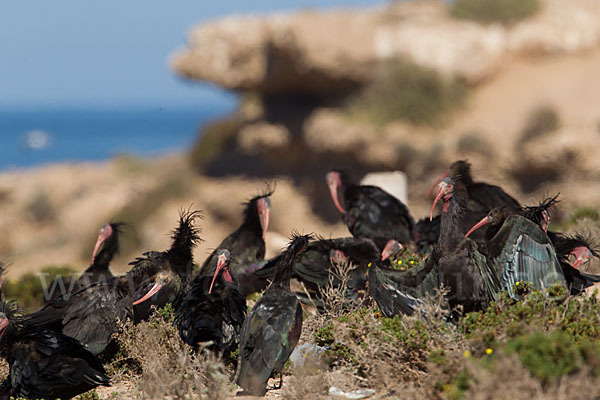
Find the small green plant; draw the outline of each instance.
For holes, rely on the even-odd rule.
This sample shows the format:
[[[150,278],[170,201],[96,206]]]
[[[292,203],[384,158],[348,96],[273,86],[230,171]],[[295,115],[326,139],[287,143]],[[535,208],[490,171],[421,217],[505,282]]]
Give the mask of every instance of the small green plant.
[[[537,332],[527,335],[520,336],[508,342],[505,349],[509,353],[518,353],[521,362],[533,375],[544,383],[577,372],[586,364],[590,365],[597,364],[600,356],[598,347],[586,341],[578,343],[574,342],[566,332],[555,331],[549,334]]]
[[[534,15],[539,10],[539,0],[455,0],[450,7],[450,13],[454,18],[472,20],[484,24],[498,23],[506,25],[511,25]]]
[[[60,294],[62,289],[69,290],[71,279],[77,276],[77,272],[73,268],[66,266],[58,267],[50,266],[42,268],[38,273],[27,273],[16,279],[6,279],[2,285],[2,290],[5,298],[17,300],[20,308],[26,311],[32,311],[42,306],[47,299],[44,298],[46,293],[50,293],[51,289]],[[58,279],[63,279],[60,283]]]
[[[373,81],[364,91],[351,101],[348,106],[348,112],[353,115],[367,119],[376,124],[383,125],[396,120],[403,120],[416,125],[438,125],[451,112],[461,107],[464,103],[468,91],[465,83],[459,79],[445,77],[433,70],[402,59],[395,59],[387,62]]]
[[[167,303],[165,306],[156,310],[157,317],[157,321],[155,321],[158,325],[159,321],[162,321],[166,323],[173,323],[175,316],[175,311],[173,307],[172,303]]]
[[[98,394],[95,390],[91,390],[78,396],[77,399],[80,400],[100,400],[100,396]]]
[[[507,293],[502,293],[497,302],[492,302],[488,308],[484,311],[467,314],[461,323],[466,336],[473,341],[482,344],[478,346],[493,347],[526,333],[545,332],[557,330],[565,333],[576,343],[588,341],[592,342],[600,339],[600,302],[594,297],[586,297],[582,298],[570,297],[563,288],[550,288],[546,291],[534,290],[523,296],[523,300],[517,301],[509,297]]]

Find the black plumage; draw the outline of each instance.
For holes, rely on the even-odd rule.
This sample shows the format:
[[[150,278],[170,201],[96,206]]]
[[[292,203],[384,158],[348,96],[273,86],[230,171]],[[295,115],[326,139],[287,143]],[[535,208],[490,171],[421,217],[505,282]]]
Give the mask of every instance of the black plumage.
[[[290,280],[292,276],[294,259],[308,247],[310,235],[294,236],[292,241],[278,262],[277,271],[272,282],[252,309],[243,325],[239,353],[239,359],[237,375],[237,383],[248,394],[261,396],[265,394],[267,381],[273,374],[281,371],[296,345],[300,337],[302,326],[302,307],[295,295],[290,292]]]
[[[582,263],[586,262],[592,257],[599,257],[598,253],[591,242],[581,235],[577,234],[571,236],[560,233],[548,231],[548,236],[553,244],[571,294],[576,295],[581,293],[587,288],[592,286],[600,281],[600,276],[592,274],[581,272],[578,268]],[[569,260],[569,256],[574,256],[575,261],[571,264]]]
[[[507,207],[517,213],[521,208],[520,204],[511,196],[498,186],[474,181],[471,174],[471,165],[466,161],[460,160],[453,163],[444,176],[449,177],[452,181],[461,183],[465,188],[467,196],[465,207],[465,211],[461,219],[462,223],[461,230],[472,226],[488,214],[489,211],[495,208]],[[476,231],[470,238],[480,243],[484,242],[484,237],[487,228]],[[435,200],[431,210],[430,218],[432,218],[436,202]]]
[[[147,252],[129,264],[133,266],[131,274],[145,274],[145,277],[132,276],[135,282],[142,281],[147,283],[135,295],[134,310],[135,322],[146,320],[150,315],[152,306],[159,308],[163,307],[168,303],[173,303],[188,286],[192,281],[194,266],[192,251],[200,239],[198,229],[194,225],[195,219],[201,217],[201,213],[197,211],[188,211],[180,214],[178,227],[173,231],[171,249],[162,252],[154,251]]]
[[[472,177],[470,163],[464,160],[455,161],[449,168],[448,175],[452,180],[461,180],[466,188],[468,196],[467,209],[471,211],[476,211],[486,213],[495,208],[505,206],[514,209],[520,209],[520,203],[504,191],[501,187],[483,182],[475,182]]]
[[[381,263],[375,263],[369,268],[368,275],[369,294],[375,301],[383,314],[387,317],[392,317],[395,315],[413,315],[418,307],[423,304],[423,300],[429,294],[433,294],[438,287],[438,275],[434,256],[430,256],[419,265],[406,271],[392,269]]]
[[[209,341],[213,343],[210,348],[219,353],[227,356],[232,351],[237,349],[241,328],[246,315],[247,308],[245,299],[240,293],[235,279],[229,272],[230,252],[225,249],[219,251],[217,268],[213,277],[198,275],[194,280],[189,290],[185,293],[176,310],[174,323],[177,327],[183,341],[189,345],[197,348],[198,344]]]
[[[451,308],[462,306],[465,312],[479,310],[485,307],[490,301],[494,299],[500,287],[497,275],[488,265],[485,255],[480,253],[476,243],[469,238],[465,238],[466,229],[464,220],[467,213],[468,194],[463,181],[453,181],[449,178],[444,178],[440,184],[440,192],[445,200],[441,218],[440,235],[434,251],[437,255],[439,284],[449,290],[447,297]]]
[[[198,239],[196,230],[192,225],[197,212],[189,212],[181,214],[178,228],[174,231],[172,249],[162,253],[152,252],[143,259],[138,259],[126,275],[96,282],[83,287],[71,294],[58,297],[33,315],[40,326],[56,324],[63,333],[77,339],[93,354],[99,354],[105,350],[119,326],[118,321],[125,321],[131,319],[141,319],[140,310],[149,315],[150,307],[142,308],[144,300],[159,307],[174,300],[183,281],[191,272],[191,248]],[[134,300],[142,303],[135,306]]]
[[[56,299],[62,296],[68,296],[76,292],[80,289],[96,282],[106,282],[110,280],[114,277],[109,267],[113,258],[119,251],[119,242],[122,229],[126,224],[119,222],[111,222],[111,223],[103,225],[99,231],[98,238],[93,251],[91,264],[77,279],[69,278],[62,276],[57,277],[54,282],[50,285],[51,292],[47,301]]]
[[[342,219],[353,236],[359,238],[365,238],[374,241],[378,248],[382,249],[389,240],[393,239],[403,244],[409,244],[414,221],[406,205],[396,198],[378,187],[367,185],[359,185],[352,183],[344,172],[332,169],[327,175],[327,182],[335,205],[343,215]],[[345,210],[338,200],[338,193],[341,189]]]
[[[111,222],[102,226],[99,232],[98,238],[93,251],[91,264],[78,279],[77,283],[79,287],[102,280],[108,280],[114,277],[109,267],[112,260],[119,252],[120,248],[120,235],[125,224],[121,222]]]
[[[513,286],[519,282],[530,282],[536,289],[542,289],[557,285],[566,286],[565,278],[553,245],[546,233],[537,223],[522,215],[522,212],[514,213],[506,207],[494,209],[474,227],[490,224],[486,234],[487,263],[494,271],[500,282],[500,290],[507,290],[511,296],[518,297]]]
[[[7,360],[10,370],[8,376],[0,388],[0,398],[7,399],[12,398],[20,398],[69,399],[101,385],[109,386],[110,382],[100,361],[80,344],[77,340],[58,332],[35,325],[30,325],[26,317],[17,316],[13,304],[2,302],[0,306],[0,355]]]
[[[243,221],[239,228],[224,239],[205,261],[202,266],[200,272],[204,276],[213,276],[217,265],[219,250],[228,249],[233,257],[230,270],[231,274],[237,278],[242,295],[247,295],[263,289],[268,285],[268,281],[260,279],[250,280],[243,279],[244,267],[258,263],[265,259],[265,235],[268,229],[270,214],[272,189],[249,200],[244,206]]]

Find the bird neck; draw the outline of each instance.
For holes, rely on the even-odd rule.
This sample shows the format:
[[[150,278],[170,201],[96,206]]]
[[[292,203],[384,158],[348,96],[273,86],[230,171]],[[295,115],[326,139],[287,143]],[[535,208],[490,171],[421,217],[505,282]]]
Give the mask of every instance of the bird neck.
[[[295,255],[293,251],[288,250],[283,254],[278,263],[276,270],[271,286],[278,286],[288,290],[290,289],[290,281],[292,277],[293,273],[293,269],[294,257]]]
[[[254,199],[248,203],[244,212],[244,220],[242,224],[241,229],[246,229],[250,230],[255,233],[262,238],[262,227],[258,212],[257,199]]]
[[[463,239],[465,232],[463,232],[465,216],[467,212],[467,195],[465,186],[462,183],[456,182],[453,187],[452,198],[444,206],[441,218],[440,235],[439,241],[445,250],[453,250]]]

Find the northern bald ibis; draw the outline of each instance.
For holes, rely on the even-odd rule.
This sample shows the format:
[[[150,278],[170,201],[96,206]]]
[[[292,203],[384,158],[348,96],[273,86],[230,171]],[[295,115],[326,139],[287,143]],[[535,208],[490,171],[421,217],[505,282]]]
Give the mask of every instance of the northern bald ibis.
[[[244,206],[243,221],[239,228],[224,239],[205,261],[200,270],[200,275],[213,277],[218,261],[219,250],[228,249],[233,257],[230,273],[237,278],[240,287],[240,291],[244,296],[263,289],[269,284],[266,280],[256,281],[252,285],[240,276],[244,274],[244,267],[261,262],[264,258],[265,252],[265,236],[269,226],[271,202],[270,197],[273,191],[268,188],[266,192],[249,200]]]
[[[466,234],[470,234],[473,230],[490,223],[489,231],[494,234],[486,234],[487,262],[500,280],[500,290],[507,290],[512,297],[517,297],[513,286],[518,282],[530,282],[537,290],[557,285],[567,286],[563,271],[556,254],[554,247],[547,234],[537,223],[521,215],[513,213],[506,207],[494,209]]]
[[[107,280],[114,276],[110,270],[110,263],[115,255],[119,253],[119,244],[122,228],[126,225],[121,222],[111,222],[111,223],[103,225],[99,231],[98,238],[93,251],[91,264],[84,272],[77,282],[80,287],[89,283],[93,283],[102,279]]]
[[[145,281],[149,283],[135,294],[134,310],[135,322],[147,319],[151,313],[151,306],[163,307],[168,303],[172,303],[180,297],[180,293],[188,287],[191,282],[194,267],[192,251],[200,239],[198,230],[194,225],[195,218],[201,218],[201,213],[196,211],[181,212],[178,226],[173,232],[171,249],[162,252],[154,251],[147,252],[129,264],[133,266],[131,274],[143,273],[148,275],[148,280],[135,276],[134,281]]]
[[[119,237],[122,232],[121,229],[126,224],[119,222],[113,222],[108,224],[103,225],[99,231],[98,238],[93,251],[91,263],[89,267],[85,270],[77,280],[70,279],[65,277],[57,277],[50,287],[55,289],[47,300],[57,299],[59,296],[69,295],[88,285],[99,281],[106,282],[114,277],[110,270],[109,266],[113,258],[119,251]],[[55,281],[62,280],[61,283]]]
[[[437,255],[439,283],[449,290],[448,299],[450,307],[462,306],[464,311],[468,312],[482,309],[494,298],[499,290],[500,284],[496,273],[487,264],[485,255],[479,252],[476,242],[464,236],[468,227],[464,224],[467,212],[468,193],[465,185],[462,180],[453,180],[449,178],[445,178],[440,181],[438,193],[436,199],[442,198],[444,202],[441,217],[440,236],[434,251]]]
[[[101,385],[109,387],[110,381],[100,361],[75,339],[61,333],[35,325],[30,325],[27,317],[18,316],[13,303],[0,302],[0,356],[6,359],[9,365],[9,375],[0,387],[0,398],[20,398],[69,399]]]
[[[435,260],[434,256],[430,256],[419,265],[408,270],[403,271],[394,269],[381,263],[373,263],[368,271],[368,276],[369,294],[375,301],[383,314],[387,317],[392,317],[395,315],[412,315],[418,306],[423,304],[422,300],[429,294],[433,294],[438,285],[438,278]]]
[[[466,212],[463,217],[464,225],[470,227],[487,215],[490,210],[505,206],[515,211],[521,210],[520,204],[500,187],[482,182],[475,182],[472,177],[470,163],[464,160],[459,160],[450,165],[448,171],[437,181],[440,182],[443,178],[448,177],[455,182],[460,182],[465,186],[467,194]],[[478,230],[471,238],[481,243],[486,230]],[[430,220],[432,219],[435,202],[431,210]]]
[[[265,394],[267,381],[273,374],[281,371],[296,345],[300,337],[302,326],[302,308],[300,302],[290,290],[290,282],[293,272],[294,259],[308,248],[311,235],[294,235],[291,242],[279,260],[276,273],[272,282],[261,297],[248,314],[242,329],[237,376],[237,384],[243,388],[245,393],[260,396]]]
[[[239,343],[239,337],[242,325],[246,316],[247,308],[245,299],[240,293],[235,278],[229,273],[230,252],[225,249],[219,250],[217,267],[213,277],[198,275],[193,282],[190,289],[183,294],[183,298],[179,303],[175,312],[175,323],[184,342],[194,347],[203,342],[213,342],[210,348],[222,355],[228,356],[230,352],[236,350]]]
[[[588,287],[600,282],[600,276],[594,274],[584,273],[579,270],[580,265],[588,261],[593,257],[600,257],[593,244],[581,235],[577,234],[571,236],[549,231],[548,235],[554,246],[568,286],[572,295],[576,295],[581,293]],[[569,259],[572,255],[574,259],[572,264]]]
[[[394,239],[403,244],[410,243],[414,220],[405,204],[379,187],[367,185],[358,185],[351,182],[345,172],[338,170],[332,170],[325,176],[334,204],[342,214],[342,219],[353,236],[359,238],[366,238],[374,241],[380,251],[390,239]],[[342,191],[345,208],[341,205],[338,197],[338,191]]]
[[[58,297],[34,314],[39,325],[58,324],[63,333],[73,337],[78,340],[91,352],[96,355],[104,351],[110,342],[113,334],[119,327],[118,322],[139,317],[133,313],[141,308],[139,304],[147,300],[160,307],[172,299],[168,296],[177,294],[176,289],[181,286],[188,269],[192,269],[183,251],[187,248],[191,260],[191,247],[198,239],[196,231],[192,225],[197,212],[181,213],[179,224],[173,236],[173,244],[170,250],[162,253],[153,252],[151,256],[137,261],[126,275],[112,278],[106,281],[101,280],[90,284],[69,295]],[[164,297],[158,297],[157,293],[164,285],[166,289]],[[141,287],[149,288],[141,298],[137,289]],[[149,314],[150,308],[141,309]],[[133,308],[137,304],[138,309]]]

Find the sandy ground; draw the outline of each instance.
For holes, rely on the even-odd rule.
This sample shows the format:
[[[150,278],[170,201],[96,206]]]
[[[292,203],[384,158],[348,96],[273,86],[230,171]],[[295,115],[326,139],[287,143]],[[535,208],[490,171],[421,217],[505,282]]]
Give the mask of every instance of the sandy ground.
[[[104,163],[48,166],[44,168],[7,172],[0,175],[0,192],[3,211],[0,216],[0,230],[11,233],[0,238],[0,254],[11,263],[8,276],[12,277],[50,265],[68,265],[81,268],[87,267],[97,232],[101,225],[115,218],[126,207],[133,207],[148,201],[147,196],[159,196],[165,200],[144,215],[143,221],[131,221],[126,214],[123,218],[141,238],[141,243],[122,254],[112,265],[115,271],[122,272],[127,269],[127,262],[144,251],[167,249],[170,243],[169,233],[176,226],[179,210],[190,208],[202,210],[205,218],[199,222],[202,241],[195,251],[195,259],[200,263],[220,241],[241,223],[242,203],[264,190],[265,182],[240,178],[221,181],[196,175],[188,167],[184,156],[177,155],[151,160],[119,159]],[[312,215],[308,201],[284,178],[276,179],[276,190],[272,197],[272,211],[270,229],[267,238],[269,254],[275,254],[285,243],[292,230],[338,236],[346,233],[343,224],[327,225]],[[40,221],[31,216],[31,208],[38,197],[44,197],[52,216]],[[177,192],[168,197],[164,192]],[[125,231],[125,242],[130,234]]]

